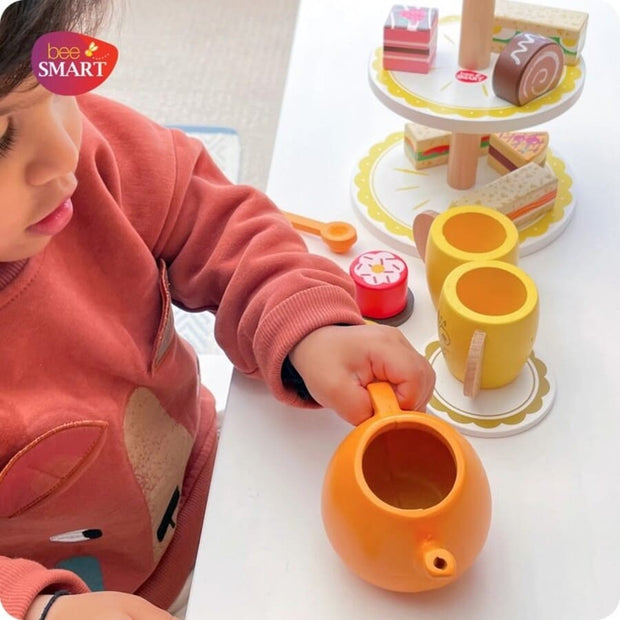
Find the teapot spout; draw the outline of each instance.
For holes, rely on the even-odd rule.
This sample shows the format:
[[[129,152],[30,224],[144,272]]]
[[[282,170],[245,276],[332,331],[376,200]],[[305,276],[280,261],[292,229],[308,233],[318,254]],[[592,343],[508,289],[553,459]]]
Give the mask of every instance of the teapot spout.
[[[445,549],[441,548],[432,548],[424,551],[423,558],[424,566],[429,576],[435,578],[440,578],[453,577],[456,570],[456,561],[452,553]]]

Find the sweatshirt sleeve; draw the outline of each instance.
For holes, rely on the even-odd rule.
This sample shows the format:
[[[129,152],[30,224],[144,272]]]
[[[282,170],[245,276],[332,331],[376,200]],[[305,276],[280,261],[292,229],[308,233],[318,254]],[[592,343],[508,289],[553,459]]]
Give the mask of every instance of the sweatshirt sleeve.
[[[264,194],[247,186],[237,186],[228,182],[201,146],[176,131],[173,136],[177,161],[177,176],[168,217],[156,245],[156,254],[162,254],[168,265],[173,297],[187,309],[210,309],[216,312],[216,338],[237,368],[246,374],[262,377],[279,400],[306,405],[293,390],[286,390],[281,381],[282,365],[290,350],[307,334],[319,327],[334,324],[362,324],[363,320],[355,301],[353,284],[348,275],[330,260],[309,253],[303,241],[276,207]]]
[[[38,563],[24,559],[11,559],[0,556],[0,602],[5,611],[13,617],[19,619],[23,618],[38,594],[52,593],[58,590],[67,590],[75,594],[89,592],[88,587],[72,572],[60,569],[47,569]]]
[[[85,177],[98,175],[155,257],[166,262],[174,302],[191,311],[209,310],[216,314],[215,337],[237,369],[246,374],[264,379],[276,397],[287,402],[307,406],[294,390],[284,388],[281,379],[282,365],[291,349],[307,334],[319,327],[332,324],[362,324],[363,320],[355,300],[353,283],[349,276],[332,261],[309,253],[303,241],[268,197],[249,186],[232,184],[217,167],[201,143],[178,130],[166,129],[120,104],[92,95],[81,97],[81,106],[90,123],[86,129],[82,152],[82,169]],[[308,179],[309,186],[316,184],[316,180]]]

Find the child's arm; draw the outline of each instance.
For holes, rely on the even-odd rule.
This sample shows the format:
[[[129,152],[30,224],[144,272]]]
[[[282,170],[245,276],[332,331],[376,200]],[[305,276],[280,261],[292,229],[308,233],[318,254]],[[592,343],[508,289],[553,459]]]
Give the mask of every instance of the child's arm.
[[[222,183],[207,156],[199,155],[192,165],[191,174],[183,185],[185,198],[166,241],[167,251],[176,246],[169,270],[173,296],[192,307],[203,304],[209,297],[217,302],[216,337],[239,370],[263,378],[277,398],[297,405],[330,407],[347,420],[355,424],[370,416],[373,410],[365,387],[371,380],[387,380],[395,386],[402,407],[424,409],[432,393],[434,374],[428,363],[395,328],[366,324],[356,303],[353,284],[349,276],[329,259],[308,253],[302,240],[267,197],[254,189]],[[282,368],[287,356],[303,379],[312,399],[303,401],[282,379]],[[192,212],[191,225],[181,246],[171,242],[187,224],[182,222]],[[206,251],[201,267],[195,252],[199,243]],[[181,162],[185,151],[179,143],[176,160]],[[186,271],[191,264],[192,272],[190,280]]]
[[[431,397],[435,379],[434,372],[427,360],[414,349],[398,329],[386,326],[369,324],[353,326],[329,326],[317,329],[305,337],[289,354],[290,361],[303,380],[307,390],[314,400],[324,406],[333,409],[346,420],[356,425],[373,415],[370,398],[365,386],[372,381],[388,381],[393,385],[401,408],[423,411]]]
[[[327,326],[365,324],[355,300],[354,286],[349,276],[330,259],[308,253],[303,241],[271,201],[259,191],[246,186],[231,184],[217,168],[201,144],[178,131],[168,131],[117,104],[94,97],[82,101],[83,109],[107,139],[103,145],[91,137],[92,151],[82,146],[82,186],[90,173],[104,181],[123,212],[154,257],[165,262],[173,301],[189,310],[210,310],[216,314],[215,334],[218,341],[238,370],[248,375],[262,378],[277,398],[292,404],[305,406],[332,405],[306,367],[301,371],[317,402],[300,398],[294,389],[282,382],[282,368],[291,350],[314,331]],[[394,375],[400,394],[411,388],[410,383]],[[321,180],[309,178],[307,189],[311,190]],[[348,418],[356,418],[338,405],[337,409]],[[85,136],[92,133],[86,123]]]
[[[254,188],[232,184],[217,167],[202,145],[177,130],[167,130],[117,103],[91,95],[79,99],[85,118],[80,168],[81,190],[84,196],[104,193],[114,201],[113,208],[121,211],[156,260],[165,262],[173,301],[191,311],[209,310],[216,313],[216,338],[238,370],[246,374],[264,379],[276,396],[285,401],[303,404],[292,390],[285,390],[280,379],[282,365],[291,348],[314,329],[331,324],[364,324],[354,297],[354,286],[348,275],[327,258],[309,254],[303,241],[268,197]],[[317,181],[309,178],[310,187]]]

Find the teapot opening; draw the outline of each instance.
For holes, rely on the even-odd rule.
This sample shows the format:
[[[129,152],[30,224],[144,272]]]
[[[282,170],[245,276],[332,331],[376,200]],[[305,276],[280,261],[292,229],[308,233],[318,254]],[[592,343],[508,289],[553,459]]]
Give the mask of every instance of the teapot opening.
[[[446,498],[455,484],[457,473],[456,461],[450,448],[443,438],[430,429],[413,426],[394,425],[387,427],[379,434],[372,438],[366,447],[362,459],[362,473],[372,493],[382,501],[396,508],[409,510],[426,509],[436,505]]]

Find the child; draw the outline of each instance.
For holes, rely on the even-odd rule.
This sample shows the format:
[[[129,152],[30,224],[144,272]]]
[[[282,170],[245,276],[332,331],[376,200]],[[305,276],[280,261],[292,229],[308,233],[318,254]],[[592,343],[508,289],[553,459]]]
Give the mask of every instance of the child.
[[[199,144],[178,131],[164,129],[127,108],[91,94],[75,97],[54,95],[37,84],[30,73],[30,50],[43,32],[70,30],[83,32],[96,21],[106,0],[22,0],[6,9],[0,24],[0,415],[0,603],[11,616],[33,620],[164,619],[188,577],[195,558],[215,454],[216,433],[213,397],[200,385],[195,353],[173,330],[171,302],[190,309],[216,312],[216,338],[240,372],[262,379],[277,398],[294,406],[330,408],[354,425],[372,415],[366,385],[375,379],[392,382],[402,407],[423,410],[432,392],[435,377],[429,365],[395,328],[365,324],[356,305],[350,278],[329,260],[308,253],[302,241],[267,197],[248,187],[231,185]]]

